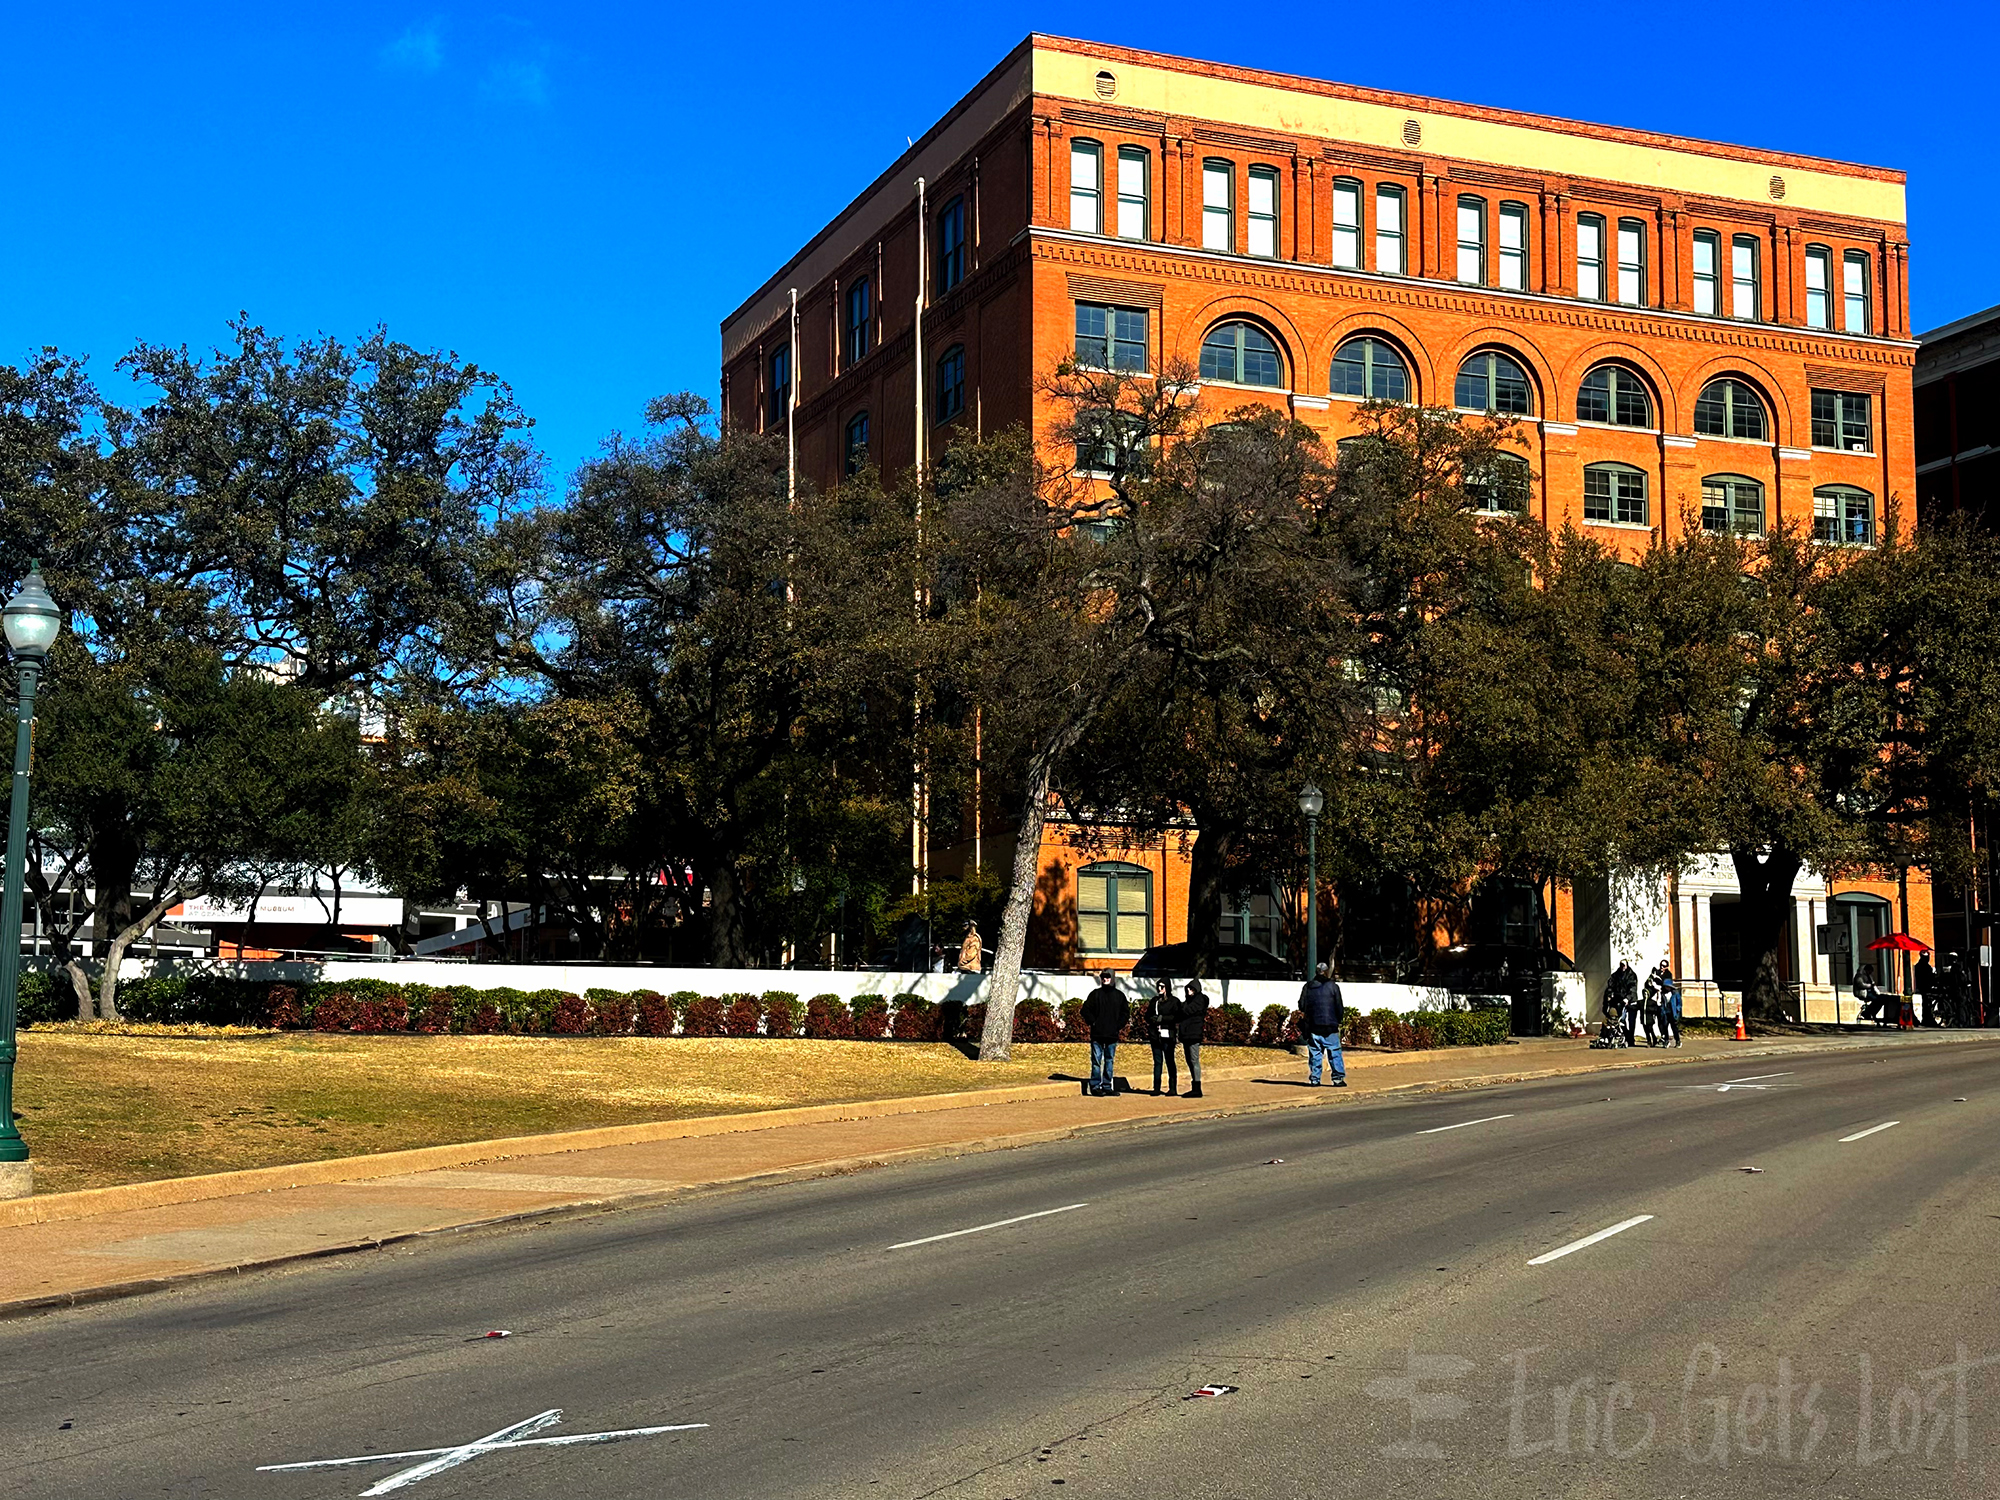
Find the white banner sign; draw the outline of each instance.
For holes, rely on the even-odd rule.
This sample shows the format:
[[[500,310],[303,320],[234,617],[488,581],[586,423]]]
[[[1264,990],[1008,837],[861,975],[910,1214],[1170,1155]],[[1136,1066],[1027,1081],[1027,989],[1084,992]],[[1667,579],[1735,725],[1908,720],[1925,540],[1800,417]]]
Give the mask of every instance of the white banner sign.
[[[324,896],[300,895],[265,895],[256,902],[256,922],[263,923],[326,925],[332,923],[337,908],[330,892]],[[404,902],[398,897],[343,895],[337,907],[340,926],[369,928],[399,925],[404,919]],[[203,897],[185,903],[168,915],[170,920],[187,923],[243,923],[249,920],[249,906]]]

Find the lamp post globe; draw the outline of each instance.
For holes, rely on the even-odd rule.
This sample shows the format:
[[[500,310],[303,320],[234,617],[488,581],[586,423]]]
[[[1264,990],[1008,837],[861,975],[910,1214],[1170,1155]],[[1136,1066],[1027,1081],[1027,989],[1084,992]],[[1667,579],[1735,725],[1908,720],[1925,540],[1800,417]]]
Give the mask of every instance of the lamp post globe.
[[[33,1188],[28,1148],[14,1124],[13,1095],[27,819],[34,697],[42,665],[61,629],[63,616],[43,584],[37,565],[32,567],[29,576],[0,612],[0,628],[15,666],[18,688],[16,741],[4,873],[4,896],[0,898],[0,1198],[27,1196]]]
[[[38,570],[38,565],[34,565],[27,579],[0,612],[0,620],[9,650],[17,660],[31,660],[38,663],[45,657],[61,629],[62,615],[46,588]]]
[[[1324,796],[1317,784],[1309,781],[1298,794],[1298,805],[1307,822],[1308,862],[1306,889],[1307,923],[1307,980],[1316,978],[1318,965],[1317,942],[1317,895],[1316,822],[1324,806]]]

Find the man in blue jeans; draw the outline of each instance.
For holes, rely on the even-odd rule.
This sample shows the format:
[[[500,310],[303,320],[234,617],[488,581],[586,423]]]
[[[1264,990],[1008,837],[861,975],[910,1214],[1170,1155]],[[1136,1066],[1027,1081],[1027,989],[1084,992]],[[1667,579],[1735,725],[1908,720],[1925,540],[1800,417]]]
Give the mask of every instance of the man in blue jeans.
[[[1093,1096],[1108,1097],[1115,1094],[1115,1055],[1118,1039],[1129,1018],[1127,1002],[1108,972],[1099,976],[1099,984],[1085,999],[1080,1009],[1080,1016],[1089,1031],[1091,1052],[1091,1076],[1085,1092]]]
[[[1332,1086],[1346,1087],[1340,1033],[1344,1018],[1344,1005],[1339,985],[1331,978],[1329,964],[1319,963],[1313,978],[1303,986],[1299,1004],[1304,1029],[1309,1037],[1309,1084],[1320,1087],[1323,1054],[1331,1058]]]

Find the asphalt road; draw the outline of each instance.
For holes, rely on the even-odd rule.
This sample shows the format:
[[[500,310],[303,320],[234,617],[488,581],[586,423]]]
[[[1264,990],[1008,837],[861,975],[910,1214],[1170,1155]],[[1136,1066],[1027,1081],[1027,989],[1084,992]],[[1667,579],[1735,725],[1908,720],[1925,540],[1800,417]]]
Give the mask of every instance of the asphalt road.
[[[1030,1497],[1098,1497],[1982,1496],[2000,1493],[2000,1185],[1994,1174],[2000,1047],[1984,1043],[1775,1059],[1745,1085],[1740,1064],[1699,1065],[1120,1131],[1079,1140],[457,1237],[0,1325],[0,1496],[318,1499],[359,1495],[445,1450],[560,1408],[561,1423],[515,1434],[533,1439],[705,1422],[624,1442],[492,1448],[394,1490],[419,1500],[459,1497]],[[259,1466],[381,1453],[412,1455],[340,1469],[258,1473]],[[1618,1232],[1551,1260],[1550,1253],[1636,1219]],[[1210,1381],[1234,1391],[1183,1400]]]

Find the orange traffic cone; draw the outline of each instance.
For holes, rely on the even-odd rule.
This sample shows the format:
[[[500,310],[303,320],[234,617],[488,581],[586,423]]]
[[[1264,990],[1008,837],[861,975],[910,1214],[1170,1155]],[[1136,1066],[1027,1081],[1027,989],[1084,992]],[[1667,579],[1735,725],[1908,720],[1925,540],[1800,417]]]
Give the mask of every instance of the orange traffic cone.
[[[1742,1013],[1739,1009],[1736,1018],[1736,1025],[1734,1039],[1739,1040],[1747,1040],[1747,1034]]]

